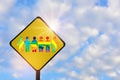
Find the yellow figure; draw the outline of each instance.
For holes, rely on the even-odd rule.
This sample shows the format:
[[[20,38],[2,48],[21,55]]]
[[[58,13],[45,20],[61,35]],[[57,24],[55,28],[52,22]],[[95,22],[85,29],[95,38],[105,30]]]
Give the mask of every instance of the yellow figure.
[[[20,38],[17,44],[17,45],[19,49],[19,51],[23,51],[24,43],[22,36],[20,36]]]

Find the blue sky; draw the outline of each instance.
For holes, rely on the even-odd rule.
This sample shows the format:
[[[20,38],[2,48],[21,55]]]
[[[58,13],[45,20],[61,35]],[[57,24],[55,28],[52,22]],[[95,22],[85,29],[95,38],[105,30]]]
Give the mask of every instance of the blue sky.
[[[41,71],[41,80],[120,80],[120,56],[119,52],[120,46],[120,8],[119,10],[120,4],[120,0],[1,0],[0,3],[0,58],[0,80],[35,80],[35,72],[17,53],[10,47],[9,42],[21,31],[35,18],[38,16],[42,17],[51,28],[64,40],[66,44],[65,48],[56,55]]]

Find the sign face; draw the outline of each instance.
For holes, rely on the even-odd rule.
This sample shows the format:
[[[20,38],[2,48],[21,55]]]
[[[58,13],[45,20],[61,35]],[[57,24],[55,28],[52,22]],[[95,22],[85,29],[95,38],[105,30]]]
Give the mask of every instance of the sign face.
[[[18,53],[20,55],[36,70],[40,70],[55,56],[65,45],[64,41],[55,33],[51,30],[45,22],[39,17],[38,17],[32,21],[28,26],[13,39],[10,43],[10,44]]]

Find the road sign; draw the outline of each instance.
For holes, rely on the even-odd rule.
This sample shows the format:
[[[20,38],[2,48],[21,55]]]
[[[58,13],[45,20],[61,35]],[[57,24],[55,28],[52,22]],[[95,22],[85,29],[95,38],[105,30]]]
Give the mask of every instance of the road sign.
[[[64,41],[54,32],[50,29],[43,19],[42,19],[39,17],[36,18],[21,32],[10,42],[10,44],[18,53],[20,55],[37,71],[41,70],[58,52],[62,49],[65,45]]]

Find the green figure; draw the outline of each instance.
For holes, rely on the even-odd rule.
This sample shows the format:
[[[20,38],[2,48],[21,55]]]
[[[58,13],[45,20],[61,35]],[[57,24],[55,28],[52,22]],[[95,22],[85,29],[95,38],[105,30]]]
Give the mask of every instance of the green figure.
[[[56,48],[54,44],[51,44],[52,50],[52,52],[55,52],[56,50]]]
[[[50,52],[50,44],[47,44],[46,47],[46,52]]]
[[[25,43],[25,50],[26,52],[30,52],[30,42],[28,37],[26,37],[26,39],[24,43]]]

